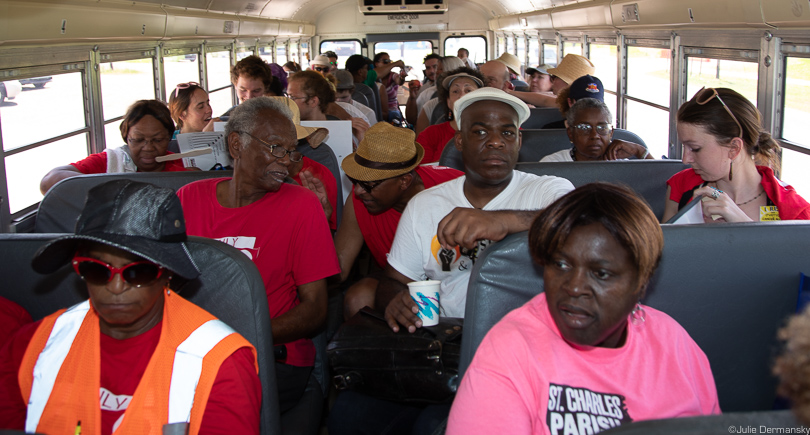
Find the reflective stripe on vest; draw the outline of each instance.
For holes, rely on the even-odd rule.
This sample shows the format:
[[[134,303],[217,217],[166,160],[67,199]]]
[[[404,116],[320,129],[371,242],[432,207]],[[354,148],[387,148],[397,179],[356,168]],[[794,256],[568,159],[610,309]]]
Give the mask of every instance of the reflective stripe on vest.
[[[193,331],[176,349],[169,392],[169,423],[189,422],[194,398],[201,374],[203,359],[213,348],[229,335],[236,332],[220,320],[213,319],[206,322]],[[40,419],[54,387],[56,379],[90,307],[89,299],[73,307],[61,314],[54,323],[45,347],[38,357],[34,368],[32,388],[29,400],[26,421],[26,432],[35,433]]]
[[[196,388],[199,381],[202,369],[203,359],[216,345],[226,337],[235,332],[231,327],[219,320],[210,320],[200,326],[179,345],[175,353],[169,395],[168,424],[174,423],[189,422]]]
[[[25,430],[29,433],[35,433],[46,404],[55,384],[56,378],[90,307],[89,299],[72,307],[59,316],[49,336],[45,347],[38,357],[34,369],[31,393],[28,404]]]

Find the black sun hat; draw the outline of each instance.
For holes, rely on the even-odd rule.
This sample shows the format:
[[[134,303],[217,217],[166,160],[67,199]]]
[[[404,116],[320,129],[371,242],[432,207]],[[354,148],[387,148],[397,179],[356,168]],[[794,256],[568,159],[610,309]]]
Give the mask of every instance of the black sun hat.
[[[45,274],[52,273],[71,260],[75,253],[79,242],[85,240],[112,246],[134,254],[161,266],[184,278],[193,279],[201,273],[191,257],[185,242],[187,238],[183,211],[179,199],[173,190],[130,180],[114,180],[92,188],[76,224],[75,233],[57,239],[42,247],[33,257],[32,266],[35,271]]]

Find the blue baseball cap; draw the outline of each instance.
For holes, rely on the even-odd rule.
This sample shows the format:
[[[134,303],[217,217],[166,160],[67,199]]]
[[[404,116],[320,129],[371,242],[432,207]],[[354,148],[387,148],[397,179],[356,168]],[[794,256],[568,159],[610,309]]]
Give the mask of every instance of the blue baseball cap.
[[[575,80],[569,87],[569,98],[576,100],[587,98],[594,98],[600,101],[604,101],[604,88],[602,82],[596,77],[589,75],[585,75]]]

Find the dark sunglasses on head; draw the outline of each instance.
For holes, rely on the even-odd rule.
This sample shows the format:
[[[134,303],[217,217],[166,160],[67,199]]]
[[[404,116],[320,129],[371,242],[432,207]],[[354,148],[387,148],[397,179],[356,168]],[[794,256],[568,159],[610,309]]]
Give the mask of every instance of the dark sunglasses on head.
[[[104,285],[110,282],[116,274],[119,274],[124,281],[131,285],[138,287],[146,286],[152,284],[160,278],[164,268],[149,261],[139,261],[130,263],[120,268],[114,267],[102,261],[93,258],[78,256],[73,257],[72,265],[75,271],[83,280],[92,285]]]

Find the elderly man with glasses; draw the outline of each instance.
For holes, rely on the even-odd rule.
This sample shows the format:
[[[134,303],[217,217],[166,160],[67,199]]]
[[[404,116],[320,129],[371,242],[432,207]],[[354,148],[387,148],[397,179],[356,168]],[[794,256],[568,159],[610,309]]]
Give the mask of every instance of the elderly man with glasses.
[[[326,278],[340,271],[327,221],[318,197],[306,188],[286,183],[291,162],[302,160],[302,155],[296,150],[297,134],[290,110],[284,102],[268,98],[256,98],[242,103],[233,111],[225,132],[234,168],[233,177],[204,180],[189,184],[178,191],[185,214],[188,234],[220,240],[237,248],[254,261],[265,283],[272,322],[273,341],[277,345],[285,344],[287,352],[286,358],[276,364],[281,412],[286,412],[298,403],[310,378],[315,357],[315,348],[310,340],[325,323],[327,305]]]

